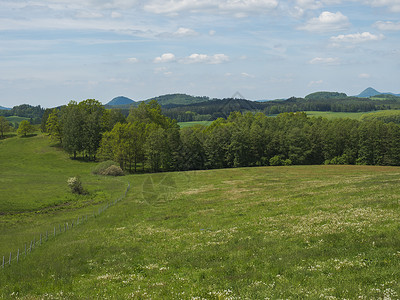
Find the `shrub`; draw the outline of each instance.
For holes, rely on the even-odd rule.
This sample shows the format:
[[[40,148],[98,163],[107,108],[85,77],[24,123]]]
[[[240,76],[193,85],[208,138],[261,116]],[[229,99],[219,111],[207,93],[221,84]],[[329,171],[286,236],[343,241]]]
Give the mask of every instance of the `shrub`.
[[[291,159],[287,159],[283,161],[283,165],[285,166],[289,166],[292,165],[292,160]]]
[[[115,162],[111,160],[107,160],[107,161],[102,162],[92,169],[92,174],[103,175],[103,172],[108,168],[113,165],[117,166],[119,165]]]
[[[108,167],[108,168],[101,172],[101,175],[112,176],[123,176],[124,174],[123,170],[118,166],[114,165],[112,165]]]
[[[86,192],[83,187],[82,184],[82,183],[79,177],[70,177],[67,182],[69,187],[71,188],[72,193],[79,194],[85,194]]]
[[[283,165],[283,161],[281,157],[279,155],[275,155],[277,156],[272,157],[269,162],[271,166],[281,166]]]
[[[97,165],[92,171],[93,174],[101,175],[116,176],[123,176],[124,174],[123,170],[120,168],[116,162],[109,160],[107,161],[105,161]]]

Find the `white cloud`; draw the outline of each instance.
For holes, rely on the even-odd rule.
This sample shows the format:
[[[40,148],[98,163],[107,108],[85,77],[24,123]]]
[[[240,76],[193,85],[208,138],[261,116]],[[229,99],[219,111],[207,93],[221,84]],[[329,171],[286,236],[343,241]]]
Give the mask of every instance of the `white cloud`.
[[[372,34],[369,32],[362,32],[364,33],[349,34],[345,35],[341,35],[335,36],[330,38],[331,41],[337,43],[359,43],[371,41],[379,41],[383,39],[384,39],[384,35],[381,34],[377,35]]]
[[[137,63],[139,60],[137,58],[133,57],[132,58],[128,58],[128,62],[131,63]]]
[[[111,13],[111,16],[113,19],[117,19],[122,17],[122,14],[118,12],[115,12],[115,11]]]
[[[214,36],[216,33],[216,31],[214,30],[210,30],[209,33],[210,36]]]
[[[199,35],[199,33],[192,29],[188,28],[180,27],[176,31],[172,33],[168,32],[163,32],[157,36],[169,38],[174,37],[179,38],[190,37],[194,37]]]
[[[320,32],[318,33],[338,31],[346,29],[351,25],[347,17],[340,12],[333,13],[326,11],[321,13],[319,17],[316,17],[309,20],[305,25],[298,27],[298,29],[313,32]]]
[[[175,61],[175,55],[171,53],[167,53],[163,54],[159,57],[157,57],[154,59],[154,63],[163,63]]]
[[[326,58],[316,57],[309,61],[310,64],[322,64],[333,65],[341,63],[339,58],[334,58],[330,57]]]
[[[323,84],[323,80],[319,80],[315,81],[311,81],[308,85],[310,87],[317,85],[319,85]]]
[[[192,29],[180,27],[174,34],[175,36],[180,37],[197,36],[198,34],[197,32]]]
[[[370,5],[374,7],[388,7],[388,9],[392,12],[396,13],[400,12],[400,4],[399,0],[360,0],[365,4],[366,4]]]
[[[81,11],[76,14],[77,19],[78,18],[87,19],[93,19],[102,18],[103,16],[104,15],[98,12]]]
[[[255,76],[251,74],[245,73],[247,72],[242,72],[241,75],[242,77],[249,78],[255,78]]]
[[[278,0],[240,0],[242,1],[234,0],[171,0],[167,1],[163,0],[155,0],[143,5],[146,11],[158,14],[178,14],[182,12],[190,12],[195,13],[199,12],[216,13],[233,13],[237,16],[243,16],[249,13],[259,13],[268,12],[278,7]]]
[[[379,30],[392,31],[400,31],[400,22],[394,23],[396,22],[386,21],[387,22],[381,21],[379,21],[374,24],[374,27],[378,28]]]
[[[223,54],[216,54],[212,55],[200,54],[195,53],[181,60],[182,63],[188,64],[197,63],[216,64],[220,64],[229,61],[229,57],[227,55]]]
[[[368,79],[372,76],[370,74],[364,73],[360,73],[358,77],[362,79]]]

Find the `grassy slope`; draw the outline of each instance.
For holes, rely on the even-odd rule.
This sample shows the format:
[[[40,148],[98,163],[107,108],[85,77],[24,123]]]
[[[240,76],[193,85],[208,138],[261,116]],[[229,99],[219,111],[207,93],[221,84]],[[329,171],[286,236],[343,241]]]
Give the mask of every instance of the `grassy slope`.
[[[234,299],[291,298],[398,298],[400,294],[400,279],[399,192],[400,169],[392,167],[336,166],[297,166],[293,167],[270,167],[140,175],[130,176],[132,188],[126,200],[108,210],[105,214],[42,246],[21,262],[0,272],[0,293],[5,299],[13,293],[30,298],[54,297],[81,298],[159,299],[163,298]]]
[[[27,138],[15,137],[0,141],[0,254],[4,254],[10,251],[15,251],[40,232],[53,229],[55,225],[74,219],[86,212],[92,211],[97,204],[112,200],[120,196],[127,184],[125,180],[120,178],[107,178],[91,175],[90,170],[95,164],[71,160],[63,151],[51,146],[47,137],[40,134],[36,136]],[[81,177],[84,187],[89,191],[89,195],[79,196],[72,195],[67,185],[67,178],[78,175]]]
[[[9,116],[11,117],[6,117],[6,118],[8,121],[14,123],[12,124],[16,123],[19,123],[23,121],[24,120],[30,120],[30,118],[23,117],[13,116]]]

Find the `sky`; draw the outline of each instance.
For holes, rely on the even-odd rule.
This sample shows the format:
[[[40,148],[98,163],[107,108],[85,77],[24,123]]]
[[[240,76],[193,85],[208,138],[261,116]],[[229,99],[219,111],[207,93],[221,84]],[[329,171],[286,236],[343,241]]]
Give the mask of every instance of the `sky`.
[[[400,93],[400,0],[146,0],[1,0],[0,9],[0,106],[11,107],[25,103],[49,108],[65,104],[72,100],[96,99],[105,104],[117,96],[125,96],[137,101],[165,94],[179,93],[216,98],[228,98],[238,92],[249,100],[288,98],[292,96],[301,97],[316,91],[336,91],[355,96],[370,86],[381,92]]]

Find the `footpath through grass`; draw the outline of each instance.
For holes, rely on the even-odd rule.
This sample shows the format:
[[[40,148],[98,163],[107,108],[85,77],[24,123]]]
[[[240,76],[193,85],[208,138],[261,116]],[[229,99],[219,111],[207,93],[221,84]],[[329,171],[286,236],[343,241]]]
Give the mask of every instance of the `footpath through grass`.
[[[400,237],[399,232],[400,168],[391,167],[341,166],[296,166],[292,167],[269,167],[136,175],[129,176],[131,189],[126,200],[111,208],[103,215],[44,245],[18,264],[0,271],[0,294],[3,298],[116,299],[288,299],[398,299],[400,295]]]

